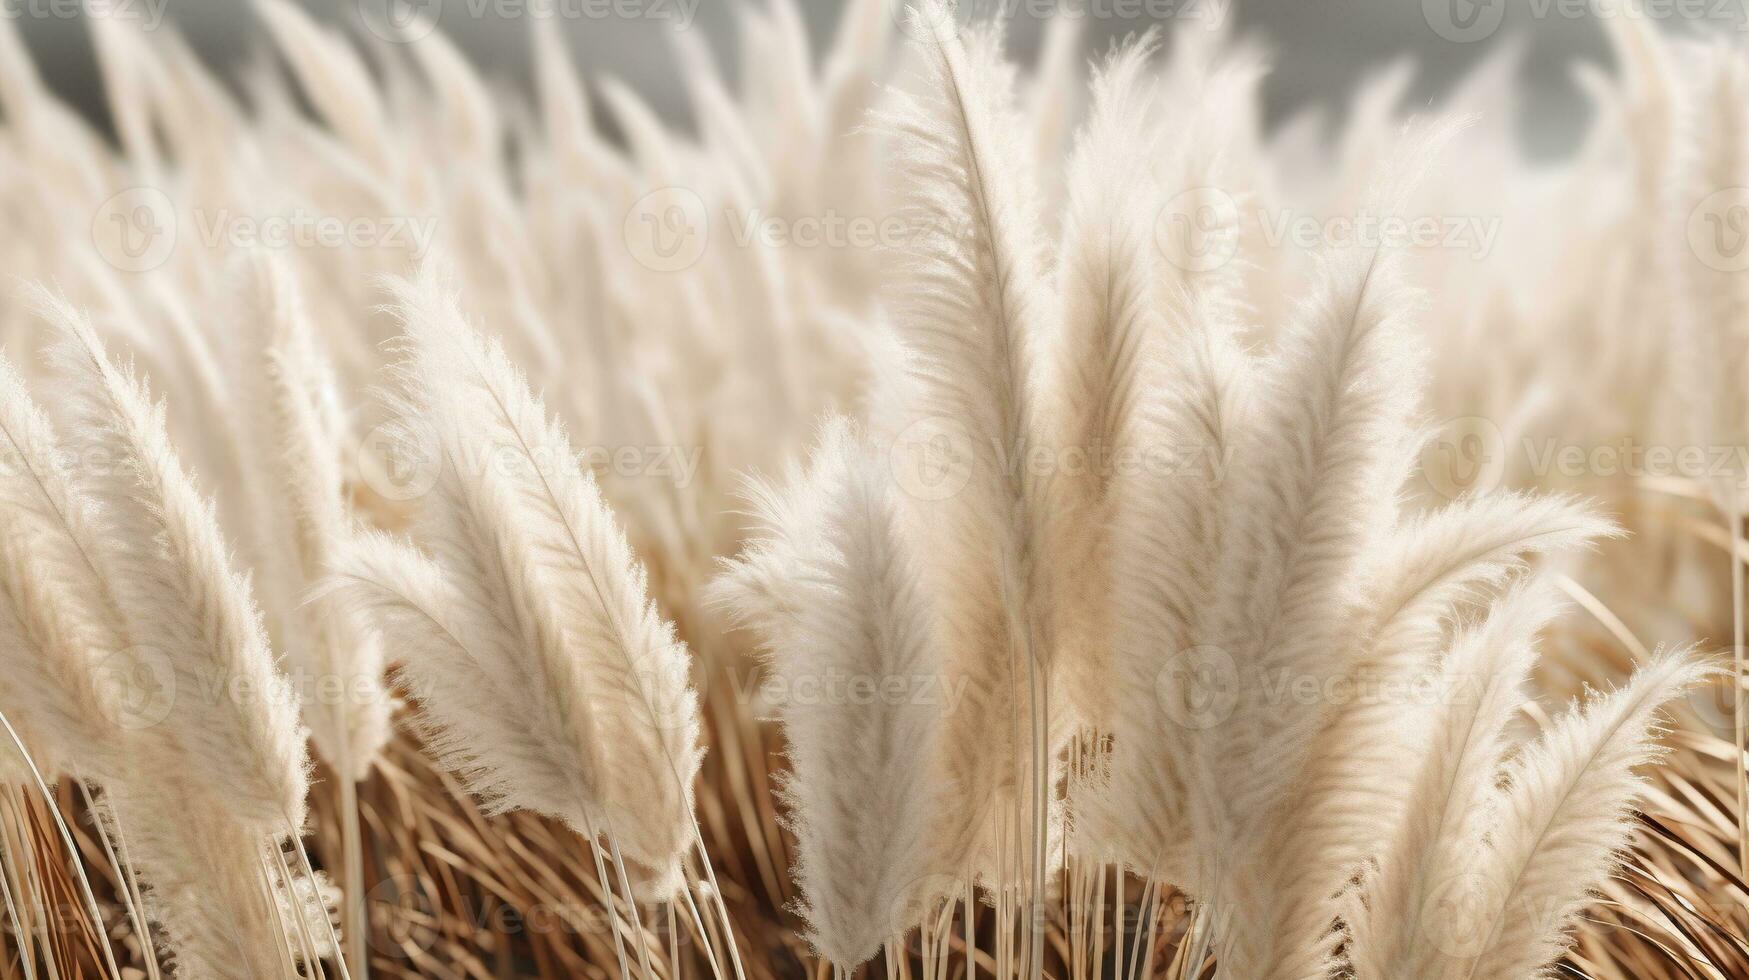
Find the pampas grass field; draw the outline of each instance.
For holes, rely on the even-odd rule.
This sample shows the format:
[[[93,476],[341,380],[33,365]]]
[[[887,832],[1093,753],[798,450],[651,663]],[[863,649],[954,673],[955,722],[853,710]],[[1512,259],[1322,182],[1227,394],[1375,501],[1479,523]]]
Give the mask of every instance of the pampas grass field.
[[[1514,131],[1521,49],[1501,44],[1434,102],[1407,100],[1412,65],[1369,74],[1334,125],[1312,113],[1266,122],[1261,93],[1272,55],[1206,3],[1088,55],[1077,18],[1050,20],[1036,61],[1008,53],[1004,18],[973,2],[848,0],[828,44],[814,51],[794,0],[733,0],[738,71],[687,30],[665,54],[695,121],[676,125],[631,86],[573,61],[550,18],[527,17],[528,93],[479,70],[433,21],[365,3],[348,27],[283,0],[252,0],[268,43],[223,78],[174,30],[95,3],[85,13],[111,125],[99,129],[54,92],[13,16],[0,26],[0,899],[0,978],[374,978],[1436,980],[1749,978],[1749,807],[1745,807],[1744,510],[1749,498],[1749,46],[1633,15],[1604,18],[1614,65],[1577,74],[1591,118],[1573,153],[1533,159]]]

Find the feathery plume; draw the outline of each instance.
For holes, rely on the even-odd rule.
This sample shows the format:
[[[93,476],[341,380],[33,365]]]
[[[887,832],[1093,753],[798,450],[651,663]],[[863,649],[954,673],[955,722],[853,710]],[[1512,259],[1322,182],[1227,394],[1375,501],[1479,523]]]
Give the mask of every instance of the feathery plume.
[[[578,657],[564,645],[564,630],[534,573],[525,533],[502,522],[503,491],[469,473],[452,433],[436,426],[434,413],[416,424],[432,424],[444,473],[420,508],[419,539],[437,558],[436,562],[375,532],[348,543],[335,563],[331,587],[344,599],[342,608],[377,614],[377,625],[394,654],[419,713],[416,721],[429,751],[494,813],[524,808],[557,819],[590,836],[605,824],[599,740]]]
[[[1680,369],[1674,381],[1686,394],[1690,433],[1697,445],[1729,453],[1729,463],[1715,472],[1709,490],[1723,514],[1731,542],[1743,538],[1744,498],[1749,489],[1749,469],[1740,456],[1749,444],[1749,277],[1736,264],[1728,240],[1742,219],[1744,189],[1749,178],[1749,56],[1720,44],[1702,58],[1688,128],[1690,164],[1679,171],[1680,213],[1689,253],[1681,269],[1677,339]],[[1742,693],[1745,643],[1744,570],[1735,544],[1729,549],[1731,562],[1734,748],[1741,758],[1749,735],[1749,698]],[[1740,874],[1749,876],[1749,771],[1738,764],[1736,801]]]
[[[743,621],[758,623],[774,676],[793,693],[779,706],[793,767],[786,788],[800,849],[799,879],[811,943],[846,972],[871,958],[885,942],[916,924],[906,917],[939,896],[924,891],[938,866],[932,834],[947,788],[938,769],[942,716],[953,706],[941,672],[932,612],[922,596],[889,464],[844,419],[834,419],[825,426],[806,473],[782,488],[759,492],[761,536],[751,549],[753,571],[741,581],[732,570],[717,594]],[[773,608],[772,592],[796,597],[794,609]],[[764,568],[774,572],[776,591],[763,589]],[[796,513],[813,513],[818,522],[791,522]]]
[[[1214,302],[1197,301],[1198,316],[1183,332],[1174,360],[1155,385],[1142,394],[1135,442],[1148,451],[1170,453],[1174,466],[1125,468],[1112,531],[1113,668],[1104,682],[1113,741],[1106,782],[1071,802],[1080,846],[1107,849],[1142,874],[1158,873],[1182,885],[1201,885],[1189,810],[1215,789],[1209,776],[1188,767],[1198,740],[1221,724],[1222,700],[1203,671],[1221,665],[1203,660],[1212,650],[1208,608],[1219,586],[1213,574],[1226,547],[1225,470],[1247,430],[1254,363],[1238,349]]]
[[[339,37],[317,25],[306,12],[286,0],[260,0],[256,7],[311,104],[342,139],[374,169],[389,173],[395,162],[395,152],[390,147],[388,121],[378,97],[379,89],[353,49]]]
[[[552,693],[553,706],[518,701],[532,692],[522,689],[530,668],[514,659],[520,632],[504,621],[520,614],[495,614],[476,591],[462,589],[437,562],[383,532],[366,531],[347,541],[336,555],[329,580],[318,593],[376,625],[402,659],[400,668],[422,713],[420,725],[438,758],[498,810],[522,808],[554,816],[580,831],[601,825],[603,817],[594,747],[581,739],[594,732],[569,701],[576,696],[569,689]],[[456,575],[480,575],[486,570],[462,565]],[[450,542],[434,536],[433,546],[445,550]],[[504,669],[491,670],[496,657]]]
[[[259,255],[251,268],[249,306],[260,346],[255,353],[262,390],[256,441],[260,468],[256,479],[269,515],[265,559],[280,566],[259,570],[272,622],[289,665],[300,676],[304,715],[317,751],[344,779],[363,780],[390,734],[392,699],[382,684],[382,651],[374,638],[325,599],[306,599],[306,593],[326,576],[334,554],[354,532],[346,504],[339,452],[344,438],[336,382],[314,336],[285,263]]]
[[[1528,557],[1583,549],[1621,532],[1575,498],[1500,492],[1463,498],[1443,508],[1407,519],[1368,559],[1368,578],[1379,585],[1368,589],[1354,631],[1360,638],[1359,653],[1345,670],[1346,687],[1355,694],[1338,707],[1310,750],[1313,763],[1302,790],[1304,805],[1285,830],[1281,853],[1294,856],[1301,891],[1331,897],[1343,888],[1380,839],[1380,827],[1395,826],[1398,810],[1416,799],[1410,787],[1415,771],[1400,760],[1424,750],[1409,737],[1417,728],[1404,722],[1405,703],[1383,692],[1421,690],[1435,665],[1442,641],[1466,599],[1480,599],[1524,568]],[[1325,932],[1328,921],[1303,924],[1307,930]]]
[[[1442,663],[1432,670],[1434,704],[1394,704],[1399,735],[1395,741],[1398,758],[1418,758],[1398,809],[1365,808],[1368,833],[1387,842],[1362,884],[1362,900],[1349,903],[1350,957],[1358,976],[1370,979],[1422,974],[1407,962],[1420,934],[1433,925],[1418,914],[1474,849],[1484,846],[1481,810],[1491,794],[1508,749],[1508,727],[1528,697],[1524,687],[1536,658],[1535,635],[1562,610],[1553,588],[1534,578],[1499,602],[1485,622],[1458,638]]]
[[[1749,180],[1749,56],[1722,46],[1706,50],[1699,67],[1688,129],[1688,164],[1682,170],[1678,220],[1682,222],[1693,254],[1684,256],[1677,346],[1683,369],[1675,379],[1687,395],[1691,434],[1701,446],[1749,446],[1749,279],[1731,265],[1717,243],[1726,239],[1729,206]],[[1713,489],[1722,507],[1742,497],[1744,473],[1735,465]]]
[[[462,608],[491,647],[468,658],[406,659],[442,730],[437,740],[469,776],[475,789],[502,806],[522,806],[563,818],[582,831],[611,833],[635,858],[670,883],[693,836],[691,782],[699,763],[697,705],[688,683],[688,655],[647,597],[644,575],[587,470],[499,347],[482,340],[467,326],[442,273],[429,266],[417,282],[398,286],[409,356],[398,372],[407,390],[397,399],[403,423],[413,440],[429,439],[439,451],[436,485],[421,510],[415,533],[461,590],[477,596]],[[494,751],[470,744],[469,714],[494,710],[522,716],[500,723],[530,724],[524,743],[547,737],[568,749],[539,773],[520,773],[486,758]],[[462,695],[478,681],[468,676],[502,663],[513,668],[500,705],[444,704],[447,695]]]
[[[0,428],[12,461],[0,483],[7,506],[0,522],[0,589],[6,596],[7,655],[19,659],[7,672],[13,691],[23,697],[31,730],[50,736],[33,754],[64,760],[67,773],[102,785],[102,834],[119,842],[123,811],[134,848],[130,855],[153,900],[147,914],[161,923],[184,976],[267,976],[280,968],[270,951],[287,924],[278,913],[253,915],[247,900],[258,890],[259,870],[247,850],[281,840],[282,821],[299,816],[254,814],[255,823],[235,818],[229,799],[209,797],[213,790],[192,773],[175,707],[210,696],[208,688],[180,688],[174,660],[133,640],[139,631],[126,616],[131,583],[112,572],[112,524],[71,480],[86,475],[84,466],[69,473],[48,421],[36,407],[10,363],[0,359]],[[143,693],[141,675],[168,685],[140,705],[128,700]],[[222,951],[213,947],[214,924],[235,936]],[[223,840],[189,840],[197,825]],[[77,460],[99,472],[105,462],[83,454]],[[69,309],[50,307],[52,317],[76,316]],[[149,713],[160,705],[172,715],[166,720]],[[214,672],[209,665],[198,674],[209,685]],[[208,853],[214,846],[232,849],[229,854]],[[179,842],[170,854],[159,844]]]
[[[1485,847],[1470,849],[1458,875],[1433,885],[1452,893],[1444,897],[1466,913],[1454,915],[1424,906],[1407,916],[1439,926],[1413,950],[1407,962],[1426,966],[1411,973],[1436,979],[1542,975],[1567,946],[1566,927],[1608,877],[1631,838],[1634,805],[1645,785],[1633,770],[1660,755],[1654,743],[1660,709],[1715,670],[1680,652],[1648,662],[1619,691],[1593,697],[1555,722],[1540,739],[1516,755],[1506,769],[1503,782],[1484,805],[1491,818]]]
[[[967,682],[967,702],[953,717],[947,743],[964,749],[949,765],[968,802],[940,832],[981,871],[994,867],[994,823],[1030,807],[1034,826],[1042,818],[1029,785],[1043,778],[1050,641],[1042,580],[1043,482],[1022,460],[1038,445],[1036,352],[1050,297],[1041,284],[1024,130],[1015,118],[1012,71],[1000,57],[998,38],[989,31],[956,35],[951,8],[937,0],[909,11],[921,75],[917,91],[896,91],[874,117],[892,139],[898,159],[898,208],[909,226],[924,231],[895,258],[903,293],[897,298],[899,335],[908,347],[918,395],[909,406],[909,432],[942,431],[967,479],[961,490],[919,508],[921,519],[939,529],[943,548],[926,573],[942,591],[950,673]]]
[[[1344,667],[1342,628],[1358,602],[1360,558],[1394,518],[1419,370],[1406,319],[1415,302],[1401,280],[1395,255],[1374,250],[1327,253],[1310,300],[1290,326],[1262,383],[1259,423],[1248,443],[1239,447],[1232,470],[1233,527],[1220,574],[1218,647],[1236,674],[1232,711],[1217,733],[1204,733],[1191,763],[1211,778],[1212,798],[1198,798],[1203,846],[1237,865],[1215,873],[1222,906],[1232,902],[1229,930],[1222,938],[1221,959],[1243,975],[1312,975],[1325,968],[1334,952],[1327,940],[1307,946],[1277,945],[1280,917],[1299,900],[1322,900],[1274,887],[1264,869],[1274,863],[1260,851],[1292,788],[1301,779],[1310,745],[1329,714],[1324,700],[1270,699],[1282,683],[1315,683],[1321,691]],[[1291,966],[1276,963],[1277,956],[1304,960]]]
[[[130,856],[143,879],[147,915],[163,929],[165,942],[160,944],[177,976],[205,980],[251,980],[284,975],[289,966],[285,946],[297,947],[296,915],[327,917],[327,907],[308,893],[314,883],[294,876],[290,889],[264,871],[281,837],[264,838],[231,818],[225,801],[211,796],[185,772],[170,770],[106,794],[103,804],[106,824],[126,826]]]
[[[60,300],[42,297],[43,315],[61,331],[65,341],[54,351],[54,365],[69,389],[58,406],[66,412],[65,440],[77,459],[106,461],[104,466],[81,467],[79,485],[105,513],[110,531],[100,563],[115,583],[130,646],[162,658],[176,684],[174,735],[188,756],[189,774],[206,782],[244,824],[274,834],[302,824],[307,783],[304,738],[296,717],[296,701],[275,664],[248,583],[234,570],[211,506],[183,470],[165,431],[163,410],[127,368],[116,366],[84,316]]]
[[[7,680],[0,694],[0,710],[22,732],[29,732],[28,748],[46,780],[65,774],[102,780],[119,778],[131,767],[119,710],[95,669],[99,657],[113,652],[100,646],[102,633],[73,599],[55,553],[64,550],[51,534],[34,527],[10,502],[0,520],[0,637],[0,668]]]
[[[1064,718],[1107,732],[1114,722],[1109,695],[1111,594],[1116,582],[1110,567],[1111,523],[1122,502],[1114,498],[1122,484],[1115,472],[1131,463],[1124,455],[1139,451],[1137,409],[1159,380],[1160,312],[1153,300],[1159,259],[1152,226],[1160,203],[1147,174],[1155,149],[1155,134],[1144,124],[1152,108],[1142,81],[1156,44],[1151,35],[1115,51],[1093,77],[1093,112],[1068,165],[1068,206],[1058,271],[1062,318],[1044,359],[1054,367],[1047,401],[1054,430],[1048,442],[1062,454],[1076,453],[1083,464],[1059,476],[1050,569],[1060,584],[1054,591],[1056,636],[1065,654],[1054,665],[1063,682]]]

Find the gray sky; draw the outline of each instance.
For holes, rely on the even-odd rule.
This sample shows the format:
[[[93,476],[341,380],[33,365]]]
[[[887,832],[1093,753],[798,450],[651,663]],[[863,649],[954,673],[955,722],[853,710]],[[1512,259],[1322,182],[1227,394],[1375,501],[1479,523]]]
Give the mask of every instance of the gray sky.
[[[1698,19],[1743,24],[1749,0],[1604,0],[1616,14],[1588,11],[1580,0],[961,0],[985,9],[998,5],[1011,12],[1011,45],[1019,58],[1030,59],[1036,53],[1043,11],[1055,7],[1086,18],[1089,49],[1104,49],[1113,38],[1159,23],[1167,29],[1197,29],[1207,16],[1230,16],[1241,34],[1262,40],[1274,54],[1274,71],[1266,88],[1268,119],[1276,120],[1310,103],[1338,108],[1342,96],[1367,74],[1399,56],[1413,55],[1420,67],[1410,99],[1423,104],[1505,38],[1521,35],[1527,42],[1520,128],[1528,144],[1541,153],[1558,153],[1572,145],[1584,123],[1583,108],[1569,76],[1575,60],[1608,65],[1602,18],[1637,9],[1684,30]],[[659,110],[682,119],[686,116],[677,80],[669,67],[668,37],[679,29],[703,31],[733,71],[734,9],[749,0],[547,0],[586,75],[617,75],[646,95]],[[321,18],[359,23],[359,8],[381,11],[385,4],[412,4],[440,11],[439,24],[491,75],[520,81],[526,70],[527,13],[544,0],[298,0]],[[79,0],[0,0],[0,15],[17,19],[51,82],[86,108],[99,103],[84,26],[70,13]],[[244,0],[103,0],[116,5],[118,14],[176,23],[198,50],[220,67],[233,67],[259,48],[258,24]],[[839,10],[840,0],[798,0],[817,48],[827,43]]]

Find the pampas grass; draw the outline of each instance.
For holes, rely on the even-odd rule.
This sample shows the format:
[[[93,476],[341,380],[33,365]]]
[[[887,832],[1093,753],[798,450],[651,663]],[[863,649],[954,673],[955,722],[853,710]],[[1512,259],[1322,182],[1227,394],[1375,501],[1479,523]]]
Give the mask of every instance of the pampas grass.
[[[883,0],[852,0],[822,53],[787,0],[738,4],[738,71],[684,33],[673,54],[697,127],[672,128],[632,86],[578,74],[548,23],[531,18],[532,103],[505,96],[431,23],[349,32],[263,0],[270,52],[227,88],[174,35],[100,17],[93,34],[117,132],[112,146],[45,89],[10,19],[0,17],[0,249],[29,288],[0,296],[0,718],[0,873],[7,927],[0,976],[451,976],[1011,978],[1726,977],[1748,975],[1740,683],[1706,652],[1742,636],[1741,456],[1699,469],[1604,468],[1602,448],[1743,448],[1742,273],[1691,234],[1742,166],[1742,52],[1686,47],[1627,17],[1609,24],[1622,71],[1582,79],[1598,113],[1573,159],[1534,168],[1509,140],[1510,57],[1489,62],[1423,120],[1398,113],[1409,70],[1382,71],[1358,90],[1342,127],[1259,121],[1265,55],[1223,30],[1133,38],[1086,62],[1076,22],[1053,22],[1034,70],[1008,56],[1001,28],[934,0],[898,16]],[[1429,217],[1487,239],[1469,250],[1339,234],[1380,216]],[[340,241],[249,239],[297,213],[348,219]],[[832,237],[831,216],[872,220],[878,241]],[[1327,219],[1309,242],[1280,231],[1308,214]]]
[[[945,770],[944,717],[952,711],[955,691],[946,684],[934,610],[921,590],[914,542],[909,539],[900,492],[884,459],[849,422],[835,418],[824,428],[805,474],[794,475],[783,490],[765,489],[757,494],[763,537],[718,585],[725,602],[755,623],[790,694],[779,709],[789,740],[793,776],[786,795],[794,812],[805,915],[811,925],[810,942],[838,967],[853,970],[906,931],[938,900],[953,858],[933,835],[956,790]]]
[[[949,765],[967,805],[945,815],[938,834],[1000,888],[1019,884],[1007,865],[1043,855],[1001,853],[995,838],[1007,821],[1009,835],[1042,829],[1031,770],[1045,766],[1039,734],[1048,719],[1044,687],[1050,667],[1044,554],[1043,482],[1012,460],[1039,445],[1037,353],[1049,296],[1041,287],[1030,177],[1014,108],[1012,70],[1002,61],[996,35],[980,32],[965,45],[953,32],[953,11],[945,4],[927,4],[911,13],[920,63],[919,94],[899,93],[879,123],[891,129],[901,166],[897,210],[919,233],[915,248],[905,250],[898,325],[918,394],[900,425],[949,425],[955,451],[970,455],[967,487],[925,513],[950,550],[937,564],[949,640],[950,671],[969,680],[976,706],[955,714],[948,742],[963,754]]]
[[[551,420],[499,347],[485,343],[466,325],[442,271],[429,267],[417,282],[400,287],[408,356],[396,372],[399,437],[412,448],[428,437],[434,445],[434,483],[413,530],[433,560],[388,541],[364,539],[342,563],[327,595],[358,588],[365,604],[394,614],[395,634],[420,641],[405,654],[427,746],[494,809],[529,809],[565,822],[593,849],[606,834],[627,902],[643,896],[670,901],[683,882],[685,858],[699,835],[692,814],[691,782],[698,765],[696,707],[685,652],[647,598],[645,581],[589,474],[579,470],[563,429]],[[636,896],[621,858],[621,846],[639,871]]]
[[[181,467],[164,429],[163,413],[127,368],[115,365],[88,323],[75,310],[50,302],[46,313],[65,333],[65,341],[55,351],[57,373],[69,386],[69,399],[60,403],[66,412],[69,444],[80,455],[114,461],[108,468],[86,467],[89,479],[81,488],[109,519],[104,557],[130,644],[165,658],[183,696],[188,723],[177,725],[174,737],[195,763],[194,771],[215,795],[228,800],[239,821],[268,833],[301,824],[308,790],[302,732],[285,678],[277,671],[249,585],[230,565],[228,550],[211,508]]]

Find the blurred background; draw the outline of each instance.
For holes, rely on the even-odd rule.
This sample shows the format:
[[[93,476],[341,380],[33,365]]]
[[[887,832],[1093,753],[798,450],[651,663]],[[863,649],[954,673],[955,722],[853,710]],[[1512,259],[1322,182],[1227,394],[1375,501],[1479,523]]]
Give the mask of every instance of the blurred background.
[[[1515,123],[1527,147],[1537,156],[1556,156],[1575,145],[1586,118],[1571,72],[1577,62],[1608,65],[1603,18],[1634,10],[1665,22],[1670,29],[1742,31],[1749,22],[1749,0],[1604,0],[1601,8],[1578,0],[1151,0],[961,0],[968,16],[1000,9],[1010,22],[1011,47],[1023,61],[1036,55],[1045,19],[1056,14],[1083,18],[1089,51],[1103,50],[1115,38],[1146,28],[1205,30],[1219,22],[1272,51],[1275,69],[1265,88],[1267,117],[1272,124],[1305,109],[1325,111],[1338,122],[1342,96],[1366,75],[1411,57],[1418,68],[1407,98],[1421,102],[1434,98],[1497,44],[1522,46],[1522,115]],[[674,119],[685,123],[687,112],[668,49],[677,31],[702,31],[731,75],[736,67],[733,6],[723,0],[299,0],[322,19],[349,23],[354,30],[412,13],[430,14],[493,77],[512,87],[526,82],[526,33],[534,20],[554,21],[565,36],[585,76],[619,76]],[[101,123],[104,113],[79,0],[0,0],[0,16],[16,19],[52,84]],[[88,0],[92,9],[178,29],[214,64],[229,73],[255,56],[263,42],[255,14],[244,0]],[[817,47],[831,36],[843,0],[796,0]]]

